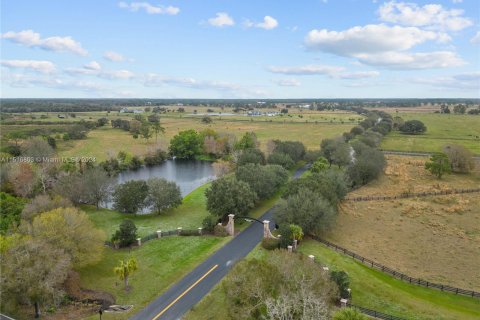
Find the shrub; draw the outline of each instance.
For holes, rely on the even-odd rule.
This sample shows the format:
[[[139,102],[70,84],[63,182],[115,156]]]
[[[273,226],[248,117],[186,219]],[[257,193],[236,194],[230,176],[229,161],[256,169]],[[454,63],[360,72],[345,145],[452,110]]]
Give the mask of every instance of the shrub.
[[[241,166],[237,168],[236,175],[237,180],[246,182],[257,195],[259,199],[265,199],[271,197],[279,188],[282,185],[288,180],[288,172],[283,168],[281,166],[273,165],[262,166],[257,164],[246,164],[248,165]]]
[[[280,246],[280,242],[278,239],[270,238],[264,238],[261,243],[262,247],[267,250],[274,250],[279,248]]]
[[[450,161],[453,172],[464,173],[468,173],[475,168],[475,164],[473,158],[473,154],[468,150],[464,147],[460,145],[447,145],[442,148],[448,157],[449,162]]]
[[[351,308],[342,308],[334,314],[333,319],[334,320],[367,320],[371,319],[371,318],[363,314],[359,311],[355,309]]]
[[[227,231],[224,226],[217,224],[214,228],[214,235],[218,237],[225,237],[229,235]]]
[[[350,281],[349,277],[347,273],[343,271],[331,271],[330,273],[330,277],[337,285],[339,289],[341,299],[342,298],[349,298],[349,292],[348,290],[350,285]]]
[[[260,150],[251,148],[250,149],[246,149],[241,152],[237,160],[237,165],[240,166],[250,163],[255,164],[265,164],[265,155]]]
[[[152,166],[161,164],[166,160],[168,156],[166,152],[160,149],[146,155],[144,158],[144,162],[146,166]]]
[[[124,219],[120,225],[118,230],[112,235],[111,241],[114,243],[118,243],[120,247],[126,247],[131,245],[135,243],[138,236],[137,235],[137,228],[132,220],[128,219]]]
[[[203,219],[202,224],[203,230],[207,231],[208,232],[213,232],[214,228],[218,223],[219,218],[212,215],[210,215]]]
[[[180,232],[180,236],[199,236],[199,231],[197,230],[183,230]]]

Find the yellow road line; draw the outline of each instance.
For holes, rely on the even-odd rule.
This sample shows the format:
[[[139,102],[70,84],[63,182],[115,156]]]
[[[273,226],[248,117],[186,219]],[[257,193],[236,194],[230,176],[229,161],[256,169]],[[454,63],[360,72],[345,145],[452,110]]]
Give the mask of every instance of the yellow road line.
[[[156,320],[157,319],[163,314],[172,306],[186,294],[199,283],[212,272],[218,267],[218,264],[216,264],[200,278],[187,289],[181,294],[173,301],[166,307],[155,316],[152,320]]]

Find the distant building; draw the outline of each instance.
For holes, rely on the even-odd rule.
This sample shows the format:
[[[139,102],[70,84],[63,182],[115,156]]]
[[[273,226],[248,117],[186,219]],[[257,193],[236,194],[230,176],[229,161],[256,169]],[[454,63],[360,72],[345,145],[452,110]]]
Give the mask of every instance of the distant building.
[[[65,118],[65,115],[60,114],[59,113],[58,118],[63,119]]]

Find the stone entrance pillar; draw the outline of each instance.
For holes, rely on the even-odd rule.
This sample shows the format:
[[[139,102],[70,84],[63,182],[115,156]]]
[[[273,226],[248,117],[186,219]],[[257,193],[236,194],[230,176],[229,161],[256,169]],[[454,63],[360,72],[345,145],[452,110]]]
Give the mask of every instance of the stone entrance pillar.
[[[272,234],[270,230],[269,225],[270,221],[266,220],[263,221],[264,231],[264,238],[275,238]]]
[[[226,229],[227,233],[231,236],[234,236],[234,214],[230,214],[228,215],[229,219],[227,226],[226,224]]]

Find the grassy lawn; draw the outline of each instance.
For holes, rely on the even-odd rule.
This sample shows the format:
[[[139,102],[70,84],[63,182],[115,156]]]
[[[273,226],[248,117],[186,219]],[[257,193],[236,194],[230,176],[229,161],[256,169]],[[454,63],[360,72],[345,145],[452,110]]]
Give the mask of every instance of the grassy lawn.
[[[153,214],[143,215],[125,214],[114,210],[104,209],[97,210],[94,206],[83,206],[82,208],[89,216],[96,226],[104,230],[108,236],[112,235],[124,219],[128,218],[133,220],[137,227],[139,236],[142,237],[152,233],[158,230],[174,230],[181,226],[184,229],[194,229],[201,227],[203,219],[209,214],[205,205],[206,200],[204,192],[211,185],[208,183],[196,189],[188,195],[184,197],[183,202],[180,206],[161,215]]]
[[[463,145],[475,154],[480,154],[480,117],[469,115],[463,115],[423,113],[400,113],[399,115],[405,120],[412,120],[414,119],[422,121],[427,127],[427,132],[422,135],[405,135],[398,132],[392,132],[385,137],[382,143],[381,147],[386,150],[416,151],[435,152],[441,151],[443,145],[448,144],[456,144]]]
[[[173,236],[157,240],[153,240],[146,243],[141,247],[136,249],[126,249],[118,250],[106,249],[104,258],[100,263],[78,270],[80,274],[82,287],[92,289],[110,292],[116,297],[116,304],[134,304],[133,310],[123,314],[104,314],[102,319],[126,319],[138,311],[163,292],[171,285],[186,274],[229,240],[228,238],[205,237],[185,237]],[[131,276],[130,282],[131,288],[129,292],[125,292],[122,281],[114,275],[113,269],[121,259],[127,259],[134,256],[138,262],[139,269]],[[97,319],[99,315],[93,315],[88,319]]]
[[[480,300],[468,297],[460,296],[409,284],[372,269],[354,260],[329,249],[317,242],[308,239],[300,244],[299,251],[307,255],[314,254],[317,260],[333,269],[346,271],[350,275],[353,299],[353,303],[362,306],[389,314],[410,319],[433,319],[437,320],[444,319],[480,319]]]

